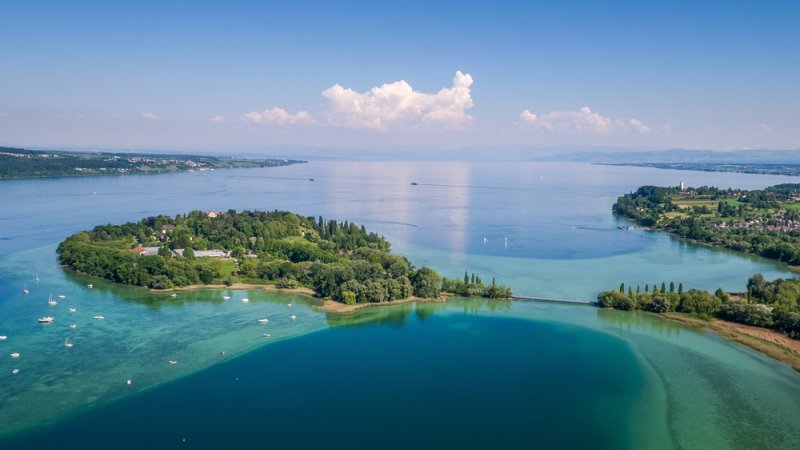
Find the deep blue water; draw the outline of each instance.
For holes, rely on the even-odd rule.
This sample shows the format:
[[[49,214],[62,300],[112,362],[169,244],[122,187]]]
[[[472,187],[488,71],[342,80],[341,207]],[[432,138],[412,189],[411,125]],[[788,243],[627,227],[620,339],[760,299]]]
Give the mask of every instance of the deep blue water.
[[[631,448],[631,442],[614,424],[629,422],[631,398],[641,387],[642,376],[623,341],[601,333],[585,333],[567,326],[505,318],[434,315],[424,320],[414,316],[400,327],[374,325],[337,328],[266,347],[238,359],[70,421],[36,435],[8,444],[10,448],[300,448],[350,449],[355,448]],[[619,367],[631,369],[620,374]]]

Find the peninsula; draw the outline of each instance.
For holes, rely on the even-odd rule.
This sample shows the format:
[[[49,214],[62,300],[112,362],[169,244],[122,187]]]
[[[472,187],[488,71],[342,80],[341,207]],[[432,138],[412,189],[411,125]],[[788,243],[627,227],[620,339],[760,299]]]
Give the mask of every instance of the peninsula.
[[[305,161],[281,159],[259,159],[189,155],[168,155],[137,153],[122,153],[55,151],[41,151],[16,148],[0,147],[0,179],[40,178],[140,174],[152,174],[195,171],[204,171],[220,169],[270,167],[302,163]]]
[[[465,272],[463,280],[446,279],[428,267],[415,268],[405,257],[391,254],[389,241],[353,223],[302,216],[282,211],[230,211],[193,211],[185,215],[149,217],[134,223],[98,226],[91,230],[70,236],[58,246],[57,252],[61,263],[70,269],[123,284],[161,289],[244,284],[285,288],[303,287],[312,290],[318,296],[349,305],[386,302],[414,297],[425,299],[439,299],[443,291],[462,296],[479,296],[489,298],[511,298],[511,290],[494,282],[485,285],[479,276]]]
[[[682,186],[670,187],[642,186],[632,193],[619,197],[613,206],[614,213],[650,229],[665,231],[682,238],[716,247],[754,254],[796,266],[800,265],[800,184],[781,184],[761,190],[723,189],[707,186],[695,188]]]

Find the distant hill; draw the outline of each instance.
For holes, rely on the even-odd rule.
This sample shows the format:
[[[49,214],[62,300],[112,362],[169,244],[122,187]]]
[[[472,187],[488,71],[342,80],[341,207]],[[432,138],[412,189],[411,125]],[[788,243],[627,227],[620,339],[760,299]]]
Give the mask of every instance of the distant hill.
[[[138,174],[151,174],[190,171],[200,171],[234,168],[272,167],[300,163],[305,161],[282,159],[259,159],[189,155],[171,155],[134,153],[44,151],[5,147],[0,147],[0,179],[38,178]]]
[[[530,160],[545,161],[567,161],[597,163],[638,165],[646,163],[701,163],[724,164],[798,164],[800,160],[800,150],[753,150],[723,151],[672,149],[659,151],[589,151],[555,154],[533,158]]]

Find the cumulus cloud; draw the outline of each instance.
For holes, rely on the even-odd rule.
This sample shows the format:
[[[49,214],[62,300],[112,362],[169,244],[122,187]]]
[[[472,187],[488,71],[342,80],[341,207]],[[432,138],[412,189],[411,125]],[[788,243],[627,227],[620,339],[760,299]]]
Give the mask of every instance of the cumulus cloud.
[[[527,128],[542,132],[572,134],[608,134],[630,132],[645,134],[655,131],[655,129],[644,124],[639,120],[634,118],[626,119],[612,119],[591,110],[587,105],[576,111],[553,111],[547,114],[539,115],[533,113],[527,109],[520,114],[521,123]]]
[[[312,123],[315,121],[308,111],[299,111],[295,114],[291,114],[284,109],[278,107],[274,107],[260,112],[256,111],[245,114],[241,119],[248,122],[263,124],[290,125],[296,125]]]
[[[414,90],[410,84],[403,80],[381,85],[361,93],[336,84],[321,93],[329,101],[330,110],[327,117],[330,124],[359,129],[386,130],[426,124],[443,126],[452,129],[459,129],[471,121],[472,117],[465,111],[475,105],[471,96],[472,77],[457,70],[450,87],[443,88],[435,93],[425,93]]]
[[[141,114],[141,117],[145,119],[153,121],[157,121],[161,119],[159,116],[151,112],[146,112]]]
[[[772,133],[772,128],[767,124],[765,123],[761,123],[757,125],[760,132],[765,133],[767,134]]]
[[[214,123],[221,123],[225,122],[225,118],[223,116],[217,115],[213,117],[208,120]]]

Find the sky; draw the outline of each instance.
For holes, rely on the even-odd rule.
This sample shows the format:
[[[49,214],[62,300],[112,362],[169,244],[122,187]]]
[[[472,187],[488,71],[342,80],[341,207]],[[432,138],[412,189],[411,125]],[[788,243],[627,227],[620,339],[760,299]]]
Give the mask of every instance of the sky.
[[[53,2],[0,0],[0,144],[33,148],[74,148],[188,150],[251,152],[282,148],[437,149],[521,147],[531,149],[577,147],[745,149],[750,148],[800,148],[800,1],[582,1],[404,2],[220,1]]]

